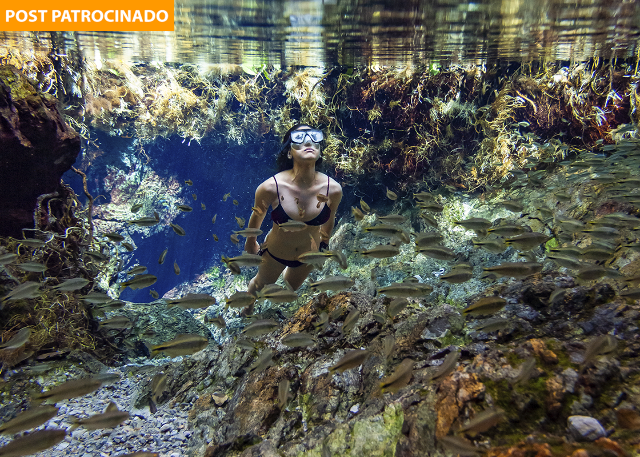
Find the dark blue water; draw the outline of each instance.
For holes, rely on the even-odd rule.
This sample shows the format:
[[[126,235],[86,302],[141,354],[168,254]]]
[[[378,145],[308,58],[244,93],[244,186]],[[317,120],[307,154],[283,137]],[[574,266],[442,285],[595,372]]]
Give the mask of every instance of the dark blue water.
[[[120,299],[136,302],[148,302],[152,300],[148,290],[154,289],[161,295],[182,283],[193,280],[198,276],[217,265],[222,273],[227,269],[221,261],[221,255],[231,256],[239,254],[243,250],[245,238],[240,237],[240,244],[234,245],[230,239],[233,230],[240,230],[234,216],[242,217],[248,222],[254,201],[254,191],[259,184],[277,171],[275,167],[275,155],[281,150],[278,140],[240,146],[227,146],[205,141],[201,145],[194,141],[189,144],[176,137],[168,140],[162,139],[144,148],[151,159],[149,163],[135,165],[150,167],[163,178],[174,177],[182,184],[181,194],[194,211],[182,213],[172,221],[185,229],[186,236],[178,236],[169,225],[163,226],[162,232],[146,237],[133,233],[132,238],[138,248],[131,254],[120,248],[125,263],[124,272],[137,264],[148,266],[148,273],[158,276],[158,281],[152,287],[139,290],[124,289]],[[94,196],[110,194],[101,186],[107,172],[106,163],[128,171],[129,166],[120,159],[131,152],[132,144],[103,135],[98,135],[98,141],[105,154],[90,166],[87,172],[90,193]],[[81,179],[74,172],[68,172],[63,178],[84,201]],[[164,264],[158,265],[158,258],[166,247],[168,251]],[[148,195],[147,199],[158,202],[163,199],[163,195]],[[262,228],[265,234],[271,226],[267,215]],[[174,274],[174,260],[180,266],[180,275]],[[163,207],[160,202],[155,205],[162,219]],[[127,275],[121,274],[115,280],[121,282],[127,279]],[[193,180],[193,186],[184,185],[185,180]],[[139,212],[136,217],[153,216]],[[224,202],[223,196],[228,193],[232,195]],[[212,223],[213,214],[217,214],[216,223]],[[197,194],[197,201],[193,200],[191,193]],[[206,204],[206,210],[202,210],[201,203]],[[214,241],[214,234],[218,235],[219,241]],[[104,204],[105,200],[101,198],[97,203]],[[237,206],[232,203],[234,199],[238,201]],[[127,225],[121,232],[127,231]]]

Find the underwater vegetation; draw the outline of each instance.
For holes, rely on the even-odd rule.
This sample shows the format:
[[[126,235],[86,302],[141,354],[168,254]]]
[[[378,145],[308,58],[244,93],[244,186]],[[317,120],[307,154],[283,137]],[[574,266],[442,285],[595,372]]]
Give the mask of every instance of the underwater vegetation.
[[[52,62],[45,56],[37,57],[11,53],[0,57],[0,61],[17,66],[38,81],[41,89],[55,94],[66,106],[67,120],[86,139],[85,156],[101,154],[90,134],[92,128],[120,137],[134,138],[140,150],[157,139],[178,136],[189,142],[207,139],[220,145],[265,144],[277,143],[282,134],[297,121],[325,129],[324,159],[344,180],[355,182],[362,173],[379,179],[386,173],[402,178],[402,188],[422,182],[430,186],[443,183],[457,189],[471,191],[514,179],[511,170],[524,167],[530,157],[538,162],[530,169],[546,168],[572,154],[594,147],[599,139],[611,144],[610,132],[621,124],[637,120],[637,76],[631,63],[598,61],[563,66],[555,63],[483,68],[478,66],[441,68],[369,68],[356,71],[352,68],[282,70],[266,67],[253,71],[237,66],[221,66],[206,70],[194,65],[149,63],[130,65],[120,62],[106,62],[99,68],[92,62],[77,63],[70,57],[57,63],[64,71],[52,72]]]

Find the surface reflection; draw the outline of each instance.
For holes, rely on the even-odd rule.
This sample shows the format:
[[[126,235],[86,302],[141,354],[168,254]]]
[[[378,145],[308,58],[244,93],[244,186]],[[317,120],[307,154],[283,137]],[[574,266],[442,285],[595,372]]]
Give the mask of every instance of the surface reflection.
[[[379,0],[375,1],[281,0],[271,1],[175,0],[175,31],[127,33],[99,32],[0,32],[0,47],[48,52],[52,46],[61,53],[79,49],[86,59],[122,59],[128,61],[158,61],[242,65],[248,68],[259,68],[265,65],[285,66],[294,65],[310,66],[409,65],[471,63],[490,64],[498,60],[584,60],[592,58],[629,58],[637,53],[640,18],[640,2],[612,2],[604,0],[582,0],[574,1],[550,0],[418,1]]]

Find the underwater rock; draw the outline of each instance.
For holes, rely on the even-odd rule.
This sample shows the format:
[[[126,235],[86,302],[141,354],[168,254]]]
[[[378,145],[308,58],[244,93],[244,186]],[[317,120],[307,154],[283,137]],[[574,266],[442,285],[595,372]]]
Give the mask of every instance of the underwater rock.
[[[481,395],[485,393],[485,387],[475,374],[460,372],[455,372],[443,380],[439,388],[435,408],[437,412],[437,422],[435,435],[439,438],[448,434],[452,425],[459,415],[466,402],[479,399]]]
[[[34,226],[33,214],[39,195],[55,192],[59,186],[62,174],[70,168],[80,151],[80,136],[64,120],[58,108],[56,99],[50,95],[40,94],[27,78],[12,66],[5,65],[0,67],[0,142],[3,146],[0,155],[2,178],[0,182],[0,210],[3,215],[3,223],[0,230],[0,235],[22,238],[21,228]]]
[[[568,428],[571,435],[578,441],[594,441],[605,436],[606,434],[604,429],[600,423],[594,418],[587,416],[570,416],[568,419]]]

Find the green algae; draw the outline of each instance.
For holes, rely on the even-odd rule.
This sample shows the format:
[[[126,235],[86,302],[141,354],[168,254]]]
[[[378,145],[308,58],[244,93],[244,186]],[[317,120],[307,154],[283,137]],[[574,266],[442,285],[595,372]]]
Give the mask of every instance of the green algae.
[[[308,451],[299,453],[297,457],[322,457],[325,446],[329,451],[331,455],[339,455],[347,457],[359,457],[364,455],[374,457],[391,457],[395,455],[396,446],[402,433],[402,426],[404,422],[404,412],[401,404],[397,403],[388,404],[382,413],[368,418],[355,418],[353,424],[344,424],[337,427],[333,432],[328,435],[322,444]]]

